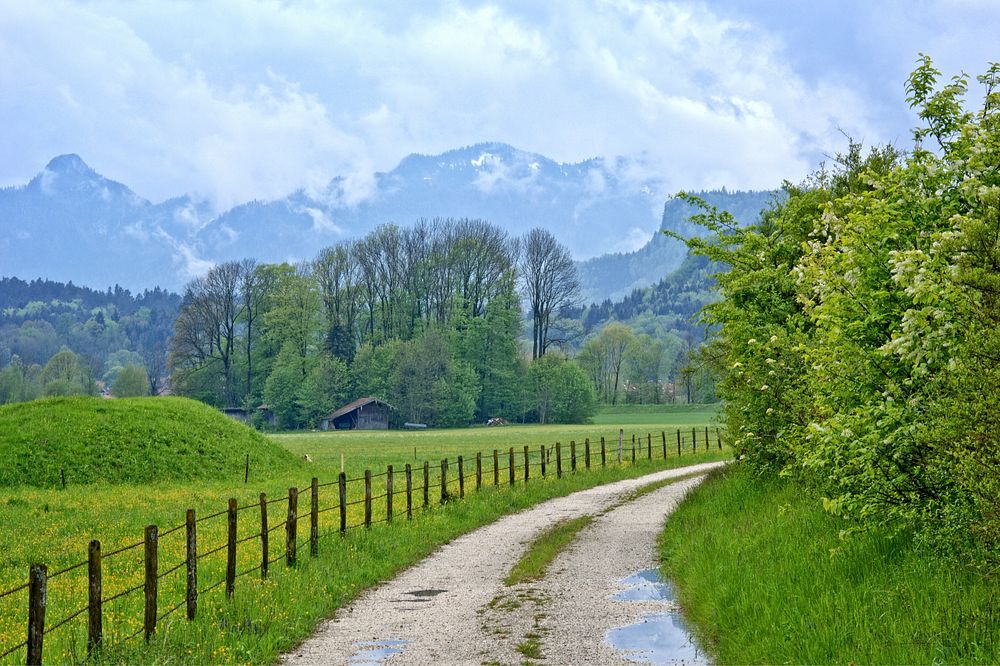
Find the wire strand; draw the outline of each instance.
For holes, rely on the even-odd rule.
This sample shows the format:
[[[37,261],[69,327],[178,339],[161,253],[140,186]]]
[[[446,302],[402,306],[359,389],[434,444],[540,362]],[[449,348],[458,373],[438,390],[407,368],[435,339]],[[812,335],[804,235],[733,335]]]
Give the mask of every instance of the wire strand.
[[[46,627],[43,631],[43,635],[47,635],[56,630],[78,617],[89,609],[89,605],[74,612],[70,615],[55,623],[51,627]]]
[[[145,582],[138,585],[127,589],[115,594],[110,597],[102,599],[102,604],[109,603],[140,590],[145,587]]]
[[[102,554],[102,560],[104,560],[114,556],[128,551],[139,547],[144,545],[145,541],[141,541],[125,546],[121,547],[115,550]]]
[[[16,593],[29,587],[29,583],[25,583],[14,588],[9,589],[3,592],[0,592],[0,598],[6,597]]]
[[[23,648],[27,647],[27,641],[24,641],[19,644],[14,646],[6,651],[0,655],[0,659],[4,658]]]

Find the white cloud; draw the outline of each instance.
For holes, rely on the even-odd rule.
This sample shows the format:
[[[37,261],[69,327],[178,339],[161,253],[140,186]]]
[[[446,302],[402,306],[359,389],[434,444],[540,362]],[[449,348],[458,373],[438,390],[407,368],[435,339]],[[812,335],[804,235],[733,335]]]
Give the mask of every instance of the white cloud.
[[[630,252],[635,251],[643,247],[651,238],[654,232],[637,227],[632,227],[627,231],[623,237],[607,250],[609,252]]]
[[[312,227],[313,231],[324,233],[334,233],[338,235],[344,235],[343,229],[337,225],[330,219],[328,215],[321,210],[311,207],[304,207],[300,210],[305,213],[312,219]]]
[[[215,266],[215,262],[203,258],[191,244],[178,240],[158,227],[152,231],[159,240],[167,244],[172,249],[172,260],[179,278],[184,281],[191,280],[204,275]]]
[[[312,1],[126,2],[122,1],[26,3],[0,0],[0,137],[7,156],[0,158],[0,183],[28,177],[54,154],[76,151],[101,172],[155,199],[195,190],[221,207],[252,198],[275,198],[297,189],[355,204],[372,193],[374,171],[391,169],[407,152],[431,153],[488,140],[504,141],[567,162],[594,156],[641,155],[641,181],[656,173],[664,191],[716,186],[765,188],[805,174],[821,156],[844,144],[839,128],[874,141],[886,134],[886,121],[867,115],[872,105],[847,78],[834,73],[804,76],[780,35],[701,2],[573,1],[516,5],[474,4],[456,0],[402,5],[396,2]],[[329,192],[327,182],[337,174],[347,177]],[[871,21],[858,30],[874,31],[886,21]]]

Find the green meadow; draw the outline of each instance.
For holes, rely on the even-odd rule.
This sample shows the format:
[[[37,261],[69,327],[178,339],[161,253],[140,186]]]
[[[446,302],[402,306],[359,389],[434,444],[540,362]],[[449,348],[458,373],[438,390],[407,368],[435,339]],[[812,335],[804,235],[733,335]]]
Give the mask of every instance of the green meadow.
[[[894,533],[881,529],[853,531],[858,525],[824,512],[820,500],[791,481],[757,477],[746,468],[735,465],[715,473],[698,487],[668,520],[659,543],[664,572],[673,582],[685,615],[700,644],[717,663],[760,664],[1000,664],[1000,617],[997,613],[997,586],[994,577],[983,575],[962,561],[931,552],[906,532]]]
[[[574,490],[667,467],[730,457],[730,452],[717,450],[714,436],[706,452],[703,427],[712,423],[711,411],[664,412],[655,420],[649,412],[602,414],[598,423],[577,425],[477,427],[453,430],[301,432],[260,437],[244,427],[211,451],[224,457],[207,470],[193,460],[202,406],[139,399],[140,410],[119,410],[90,426],[116,444],[123,459],[140,460],[150,441],[136,442],[124,434],[157,424],[187,432],[182,454],[170,460],[170,442],[160,441],[154,453],[158,470],[170,465],[189,469],[190,479],[147,477],[139,464],[139,481],[80,483],[73,466],[91,465],[76,433],[63,444],[36,404],[28,403],[32,419],[18,413],[0,413],[0,444],[6,454],[35,437],[47,439],[49,464],[68,467],[66,488],[49,480],[60,478],[50,469],[41,474],[43,486],[5,484],[0,490],[0,591],[25,583],[30,563],[46,563],[51,574],[85,560],[89,540],[100,540],[103,552],[138,546],[104,561],[104,598],[142,584],[143,561],[142,535],[145,525],[158,525],[160,573],[184,562],[184,529],[166,532],[183,524],[186,509],[194,509],[199,519],[197,539],[200,554],[226,544],[226,515],[207,517],[225,510],[229,497],[238,500],[238,522],[237,579],[235,597],[228,601],[221,586],[201,595],[197,621],[186,622],[183,607],[161,620],[150,647],[143,647],[141,638],[122,641],[142,628],[142,593],[131,594],[104,606],[106,648],[98,658],[109,662],[268,663],[307,635],[318,622],[366,588],[421,559],[448,540],[508,513]],[[50,580],[46,626],[53,626],[87,603],[85,566],[62,573]],[[84,613],[46,637],[45,657],[48,662],[79,661],[86,651],[86,617]],[[22,591],[0,598],[0,654],[25,639],[27,595]],[[293,486],[300,489],[297,570],[287,570],[283,559],[287,492]],[[312,476],[325,484],[319,491],[320,557],[309,557],[309,486]],[[159,594],[161,615],[184,599],[184,567],[162,577]],[[270,539],[270,577],[260,580],[260,492],[269,500]],[[225,548],[198,561],[200,589],[224,579]],[[464,460],[466,501],[439,505],[441,460],[448,458],[448,495],[458,495],[457,458]],[[336,480],[343,460],[348,483],[348,538],[340,539]],[[561,443],[564,477],[555,480],[556,453],[551,452],[546,479],[541,479],[540,446],[551,447]],[[515,448],[515,486],[508,486],[509,471],[501,469],[499,488],[493,488],[493,449],[499,450],[499,466],[507,468],[510,448]],[[372,471],[372,528],[363,529],[363,474]],[[406,520],[403,472],[408,462],[413,468],[413,520]],[[386,466],[394,465],[394,522],[387,526]],[[423,461],[430,461],[429,509],[422,509]],[[475,453],[482,452],[484,490],[475,493]],[[208,431],[230,433],[232,423],[220,416]],[[524,484],[523,446],[530,447],[530,482]],[[676,457],[675,429],[686,432],[682,457]],[[619,429],[624,430],[623,466],[616,465]],[[608,468],[600,469],[600,437],[606,440]],[[591,440],[592,470],[585,472],[585,440]],[[631,462],[632,434],[642,441],[634,466]],[[570,441],[577,445],[577,474],[571,473]],[[698,453],[692,454],[689,429],[698,428]],[[651,435],[654,460],[644,460],[646,437]],[[23,663],[23,649],[0,662]],[[662,433],[667,433],[668,459],[662,460]],[[93,400],[90,406],[103,409],[110,401]],[[89,403],[81,402],[73,409],[87,413]],[[248,452],[249,482],[243,483]]]

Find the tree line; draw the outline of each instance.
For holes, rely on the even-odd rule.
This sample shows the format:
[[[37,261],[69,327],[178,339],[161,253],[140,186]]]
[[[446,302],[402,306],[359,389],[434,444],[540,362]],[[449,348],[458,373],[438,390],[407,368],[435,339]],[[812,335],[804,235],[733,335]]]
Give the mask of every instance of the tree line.
[[[888,524],[946,552],[961,553],[966,561],[993,568],[1000,559],[1000,418],[996,407],[1000,394],[1000,130],[1000,64],[977,79],[985,89],[981,106],[967,108],[968,78],[962,74],[942,83],[929,58],[923,57],[907,83],[908,100],[923,122],[908,154],[888,145],[865,152],[858,144],[799,186],[786,185],[787,199],[771,207],[753,227],[739,227],[728,214],[705,204],[698,220],[713,233],[707,240],[689,240],[692,250],[730,267],[717,277],[723,299],[705,309],[705,320],[719,330],[706,353],[719,373],[728,431],[741,461],[762,475],[790,475],[813,487],[829,512],[852,518],[844,534],[871,524]]]
[[[52,395],[97,394],[100,385],[118,396],[155,394],[163,387],[166,376],[167,343],[180,302],[180,296],[159,289],[149,290],[135,295],[117,285],[105,292],[46,280],[23,281],[16,278],[0,278],[0,404],[25,401]],[[119,374],[126,369],[125,379],[119,382]]]
[[[595,395],[585,373],[559,350],[558,319],[563,309],[577,300],[578,280],[569,252],[549,232],[537,229],[515,238],[494,225],[475,219],[435,219],[404,228],[388,223],[361,238],[321,249],[313,260],[293,265],[261,264],[251,259],[220,264],[186,286],[170,345],[169,364],[176,391],[219,406],[255,408],[266,404],[284,428],[314,427],[317,419],[350,399],[370,394],[393,404],[397,419],[439,425],[462,425],[496,416],[519,421],[579,421],[594,411]],[[530,359],[521,354],[522,299],[528,312],[533,340]]]

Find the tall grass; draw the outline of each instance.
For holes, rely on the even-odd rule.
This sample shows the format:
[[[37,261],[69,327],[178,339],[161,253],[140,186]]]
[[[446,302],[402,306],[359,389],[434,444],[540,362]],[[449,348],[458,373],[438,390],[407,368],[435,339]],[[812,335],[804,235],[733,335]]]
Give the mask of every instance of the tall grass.
[[[108,400],[92,397],[58,397],[0,406],[0,489],[30,486],[51,488],[96,483],[148,483],[225,480],[231,483],[243,479],[245,456],[250,455],[258,472],[265,472],[270,476],[302,470],[304,466],[284,449],[262,435],[229,418],[210,406],[185,398],[135,398]]]
[[[544,577],[548,566],[575,538],[577,533],[593,522],[593,517],[589,515],[583,515],[575,518],[561,521],[546,530],[535,539],[511,570],[504,581],[506,585],[512,586],[525,582],[538,580]]]
[[[133,595],[104,608],[108,646],[102,658],[108,662],[266,663],[310,633],[316,623],[368,587],[426,556],[442,543],[507,513],[574,490],[667,467],[673,467],[730,456],[730,452],[714,450],[697,454],[617,466],[565,474],[562,479],[539,479],[537,467],[526,486],[519,473],[517,486],[474,490],[474,481],[467,480],[465,500],[436,507],[436,473],[431,485],[432,508],[406,520],[400,496],[393,525],[352,530],[346,539],[338,535],[336,512],[321,515],[320,557],[311,559],[304,541],[308,532],[307,520],[300,518],[299,570],[287,572],[282,561],[271,565],[271,578],[264,583],[253,574],[237,580],[235,600],[227,601],[220,587],[201,598],[198,621],[189,624],[183,618],[183,609],[160,624],[155,641],[147,648],[134,641],[120,647],[119,640],[141,626],[141,595]],[[47,561],[52,569],[82,559],[87,536],[101,537],[105,550],[136,539],[144,522],[160,522],[164,527],[181,521],[183,505],[195,506],[201,515],[223,508],[227,490],[245,503],[253,500],[252,486],[239,492],[214,483],[155,487],[144,494],[132,486],[88,486],[59,491],[31,489],[0,503],[0,512],[8,521],[0,539],[7,546],[0,571],[12,583],[21,582],[30,561]],[[85,570],[78,570],[60,579],[50,590],[50,619],[57,620],[85,603]],[[84,652],[85,616],[46,638],[46,661],[59,662],[78,660]],[[24,638],[23,593],[4,599],[0,625],[0,643],[12,645]],[[142,557],[140,548],[105,573],[105,591],[107,595],[141,581]],[[161,581],[161,612],[183,598],[184,568]],[[183,530],[160,540],[161,569],[183,560]],[[224,542],[224,520],[212,520],[199,527],[199,551]],[[222,578],[225,552],[220,552],[199,563],[199,577],[206,585]],[[260,544],[252,539],[238,548],[238,572],[256,565]],[[239,538],[250,537],[259,527],[252,510],[239,517]],[[283,552],[283,532],[271,534],[271,557]],[[262,484],[272,497],[280,496],[284,480],[279,478]],[[320,505],[336,502],[336,487],[326,488]],[[360,505],[350,509],[348,524],[359,522]],[[278,503],[271,523],[282,520],[283,505]],[[376,519],[384,516],[384,500],[376,503]],[[90,526],[85,535],[75,532],[82,520]],[[22,651],[4,662],[23,660]],[[87,505],[83,511],[74,508],[78,502]],[[471,457],[465,474],[473,472]],[[300,515],[307,506],[300,499]],[[449,492],[458,491],[453,480]],[[301,486],[307,479],[293,479]],[[491,472],[483,480],[492,483]]]
[[[843,541],[839,534],[851,525],[824,512],[819,501],[791,483],[756,479],[739,467],[717,473],[694,491],[668,521],[659,543],[664,569],[679,590],[679,598],[703,646],[721,663],[857,663],[874,664],[935,663],[1000,663],[1000,588],[995,580],[983,578],[960,563],[936,556],[918,547],[908,535],[879,532],[855,533]]]

